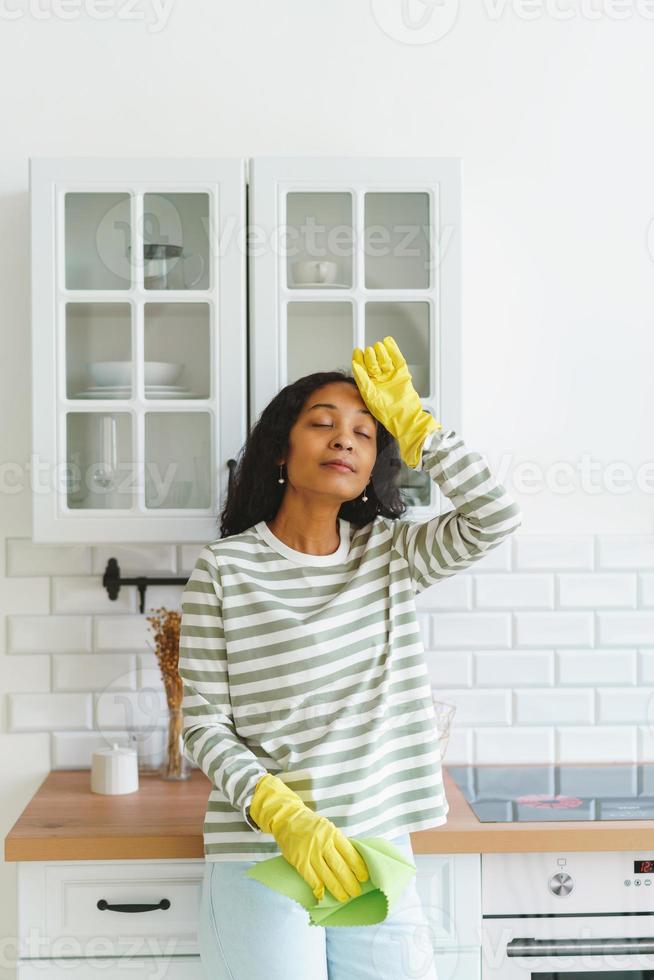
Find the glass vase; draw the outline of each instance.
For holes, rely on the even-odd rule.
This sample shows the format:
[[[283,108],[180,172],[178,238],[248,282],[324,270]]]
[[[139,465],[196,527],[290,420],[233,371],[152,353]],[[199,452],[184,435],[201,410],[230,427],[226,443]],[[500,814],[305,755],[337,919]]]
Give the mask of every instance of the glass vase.
[[[137,754],[139,775],[146,776],[159,776],[161,772],[163,761],[166,755],[167,729],[163,728],[133,726],[129,730],[130,747],[136,750]]]
[[[456,705],[448,702],[444,702],[436,698],[432,690],[432,698],[435,714],[437,745],[439,755],[442,763],[444,758],[449,739],[451,726],[457,709]]]
[[[169,708],[168,730],[166,752],[165,758],[160,773],[162,778],[168,780],[184,780],[190,777],[190,766],[183,752],[183,740],[182,736],[183,726],[183,718],[181,706],[177,708]]]

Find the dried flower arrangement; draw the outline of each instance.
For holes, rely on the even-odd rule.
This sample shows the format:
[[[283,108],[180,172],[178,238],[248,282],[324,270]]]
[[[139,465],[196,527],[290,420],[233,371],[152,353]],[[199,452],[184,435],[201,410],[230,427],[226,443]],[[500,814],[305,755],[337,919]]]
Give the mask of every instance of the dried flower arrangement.
[[[161,772],[163,778],[180,779],[188,777],[186,761],[181,750],[181,738],[183,726],[182,704],[183,696],[183,683],[178,671],[181,612],[160,607],[154,610],[154,615],[146,617],[152,628],[155,640],[155,651],[165,689],[169,713],[168,742],[166,756]]]

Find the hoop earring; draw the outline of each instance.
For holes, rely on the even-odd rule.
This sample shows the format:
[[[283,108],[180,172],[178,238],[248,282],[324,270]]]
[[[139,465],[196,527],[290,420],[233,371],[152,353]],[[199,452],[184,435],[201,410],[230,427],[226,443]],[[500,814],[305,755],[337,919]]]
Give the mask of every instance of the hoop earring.
[[[282,468],[283,464],[280,464],[280,475],[277,481],[280,484],[284,484],[285,480],[282,476]]]

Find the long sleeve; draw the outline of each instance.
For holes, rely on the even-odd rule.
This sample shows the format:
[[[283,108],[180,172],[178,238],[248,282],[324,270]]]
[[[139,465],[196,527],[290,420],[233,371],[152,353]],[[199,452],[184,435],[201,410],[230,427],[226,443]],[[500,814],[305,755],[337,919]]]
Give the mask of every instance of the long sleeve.
[[[250,816],[248,810],[257,782],[267,771],[236,733],[231,705],[222,612],[222,585],[212,552],[204,546],[183,592],[178,671],[183,683],[183,742],[185,755],[197,764],[234,808],[240,811],[250,827],[257,832],[262,833]]]
[[[408,563],[416,594],[467,567],[497,546],[521,525],[521,512],[519,506],[493,476],[484,457],[466,447],[461,437],[455,431],[443,429],[431,433],[424,441],[421,462],[415,469],[424,470],[452,502],[455,509],[423,523],[397,520],[392,524],[392,548]]]

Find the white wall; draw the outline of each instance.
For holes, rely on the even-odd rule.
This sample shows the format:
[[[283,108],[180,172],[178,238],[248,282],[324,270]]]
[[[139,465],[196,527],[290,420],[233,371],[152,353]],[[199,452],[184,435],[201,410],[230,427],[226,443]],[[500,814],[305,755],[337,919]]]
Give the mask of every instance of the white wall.
[[[566,757],[592,749],[594,725],[618,730],[621,745],[640,754],[649,752],[649,694],[639,687],[653,680],[654,600],[652,596],[654,469],[637,471],[652,458],[653,260],[647,241],[654,210],[654,138],[651,125],[654,20],[645,0],[520,2],[408,3],[423,27],[401,25],[399,1],[260,0],[168,2],[159,10],[145,0],[130,11],[123,0],[106,5],[108,20],[92,16],[92,5],[7,0],[0,4],[0,128],[3,150],[0,205],[0,406],[0,461],[26,462],[31,447],[27,157],[45,155],[439,155],[463,157],[464,201],[463,256],[463,434],[468,444],[484,453],[523,509],[523,525],[503,565],[479,572],[472,595],[472,575],[422,599],[433,677],[460,704],[460,727],[452,742],[452,758],[461,761],[520,744],[540,758]],[[31,573],[7,574],[6,557],[19,562],[31,535],[31,502],[27,488],[0,498],[0,613],[4,618],[51,615],[77,591],[79,581],[56,582],[62,568],[35,553]],[[9,697],[0,700],[0,783],[3,837],[55,760],[51,730],[17,731],[8,716]],[[0,632],[0,691],[26,696],[53,691],[54,650],[47,647],[21,657],[6,650],[4,630]],[[510,663],[481,663],[489,647],[504,656],[532,651],[518,666],[524,687],[551,689],[535,717],[528,694],[516,690]],[[95,575],[96,599],[82,598],[72,614],[95,616],[102,593],[90,549],[68,557],[71,576]],[[462,620],[455,650],[438,637],[458,621],[439,617],[487,615],[497,604],[488,645]],[[0,867],[3,943],[13,933],[14,868]],[[597,578],[579,583],[587,592],[567,593],[564,572],[619,572],[621,582]],[[611,659],[600,676],[585,665],[595,648],[606,647]],[[509,573],[490,595],[479,583],[487,572]],[[512,730],[538,719],[527,740]],[[534,464],[526,485],[517,480],[524,463]],[[184,568],[181,549],[170,568]],[[586,456],[589,484],[578,469]],[[556,492],[563,478],[572,492]]]

